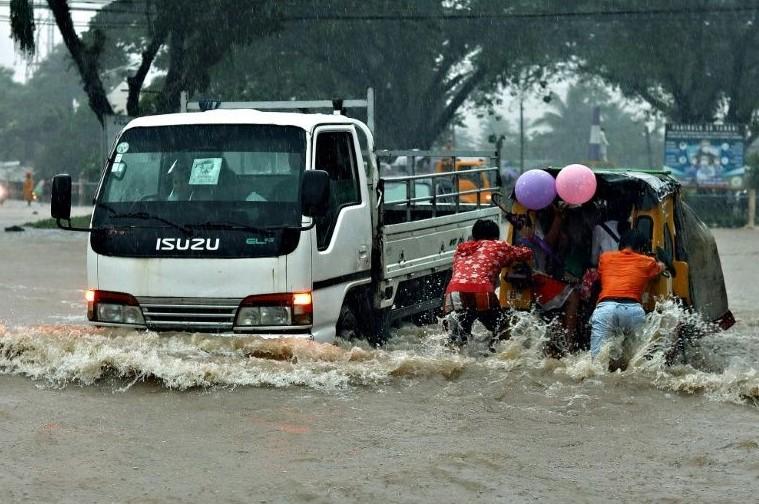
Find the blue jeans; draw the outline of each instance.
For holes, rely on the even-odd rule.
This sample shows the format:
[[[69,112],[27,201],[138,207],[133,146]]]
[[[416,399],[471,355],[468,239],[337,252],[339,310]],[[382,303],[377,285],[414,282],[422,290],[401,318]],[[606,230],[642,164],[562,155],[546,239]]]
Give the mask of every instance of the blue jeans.
[[[596,358],[604,343],[617,331],[621,331],[626,335],[636,332],[642,327],[645,321],[645,312],[640,303],[621,303],[613,301],[602,301],[596,307],[591,318],[591,354],[593,358]]]

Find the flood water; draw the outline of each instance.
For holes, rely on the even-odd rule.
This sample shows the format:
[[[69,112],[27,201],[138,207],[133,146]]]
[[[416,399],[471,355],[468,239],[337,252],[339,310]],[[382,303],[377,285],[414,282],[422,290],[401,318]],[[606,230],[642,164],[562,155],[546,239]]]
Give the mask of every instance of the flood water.
[[[381,350],[347,343],[320,345],[304,341],[214,337],[200,334],[161,334],[91,328],[84,323],[85,235],[51,231],[0,234],[0,321],[0,502],[276,502],[609,502],[756,502],[759,498],[759,323],[758,230],[716,230],[731,303],[739,323],[728,332],[708,336],[677,365],[666,367],[657,346],[685,315],[674,305],[665,303],[649,318],[644,335],[632,352],[628,370],[611,373],[582,353],[559,361],[545,358],[540,345],[546,328],[527,314],[514,321],[514,336],[491,357],[478,344],[461,355],[447,350],[439,327],[401,327]]]

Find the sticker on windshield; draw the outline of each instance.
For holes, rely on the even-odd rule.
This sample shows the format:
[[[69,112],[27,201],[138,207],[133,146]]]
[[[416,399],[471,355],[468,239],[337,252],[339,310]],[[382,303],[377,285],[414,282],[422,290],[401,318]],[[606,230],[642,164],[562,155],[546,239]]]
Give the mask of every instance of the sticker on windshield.
[[[122,142],[117,145],[116,150],[117,154],[123,154],[128,152],[129,148],[129,144],[126,142]]]
[[[202,159],[194,159],[193,161],[189,183],[191,185],[217,185],[222,163],[222,158],[204,158]]]
[[[123,158],[123,154],[117,154],[114,159],[114,163],[117,163],[121,162],[122,158]]]

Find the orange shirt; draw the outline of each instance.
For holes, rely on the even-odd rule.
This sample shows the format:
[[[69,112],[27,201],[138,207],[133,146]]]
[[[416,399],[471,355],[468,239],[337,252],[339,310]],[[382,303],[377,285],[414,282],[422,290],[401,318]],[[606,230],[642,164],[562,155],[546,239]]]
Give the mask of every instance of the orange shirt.
[[[626,298],[641,301],[643,292],[649,280],[657,276],[660,272],[659,267],[655,259],[629,250],[611,251],[603,253],[600,257],[598,269],[601,283],[601,291],[599,297],[599,303],[606,298]]]

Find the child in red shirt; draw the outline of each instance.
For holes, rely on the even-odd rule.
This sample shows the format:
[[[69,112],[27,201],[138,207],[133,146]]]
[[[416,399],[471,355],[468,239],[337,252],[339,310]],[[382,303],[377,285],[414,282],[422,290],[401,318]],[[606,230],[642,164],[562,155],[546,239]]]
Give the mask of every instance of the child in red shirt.
[[[533,252],[527,247],[516,247],[499,240],[500,231],[496,223],[489,220],[477,220],[472,229],[472,240],[458,245],[453,260],[453,271],[451,279],[446,290],[444,307],[446,312],[454,312],[445,320],[451,342],[458,346],[464,345],[471,334],[472,325],[478,319],[493,334],[490,347],[493,352],[495,342],[501,338],[502,320],[502,311],[495,293],[495,284],[501,269],[515,262],[530,261]]]

